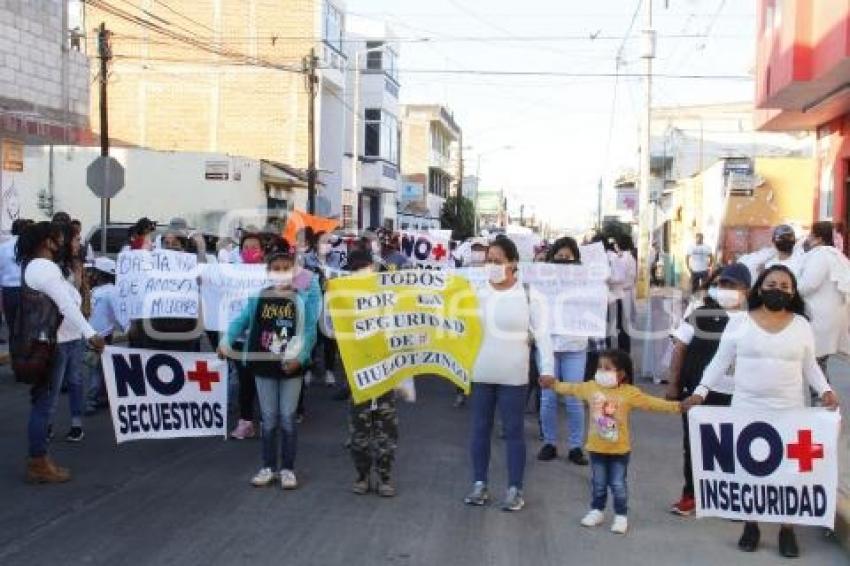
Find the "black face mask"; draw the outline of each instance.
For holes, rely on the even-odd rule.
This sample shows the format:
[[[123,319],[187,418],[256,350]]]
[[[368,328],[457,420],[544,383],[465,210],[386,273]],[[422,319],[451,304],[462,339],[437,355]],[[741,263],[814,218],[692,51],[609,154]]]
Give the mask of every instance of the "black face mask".
[[[776,248],[779,252],[786,253],[792,253],[795,245],[795,240],[789,240],[783,239],[773,242]]]
[[[556,264],[576,264],[580,263],[578,260],[574,259],[554,258],[551,262],[551,263]]]
[[[761,296],[764,306],[769,310],[775,312],[786,310],[789,306],[792,300],[792,295],[778,289],[769,289],[767,290],[761,290]]]

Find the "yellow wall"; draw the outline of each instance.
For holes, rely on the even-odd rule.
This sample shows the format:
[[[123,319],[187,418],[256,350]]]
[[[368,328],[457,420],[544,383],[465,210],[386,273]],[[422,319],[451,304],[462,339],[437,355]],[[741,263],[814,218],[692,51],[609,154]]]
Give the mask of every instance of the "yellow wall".
[[[307,96],[304,77],[298,73],[246,64],[181,43],[89,6],[86,13],[86,22],[105,22],[114,33],[112,47],[115,57],[111,63],[109,85],[110,137],[119,142],[162,150],[216,151],[256,158],[278,160],[299,167],[306,167],[307,145]],[[147,7],[156,15],[179,24],[187,30],[171,27],[175,33],[192,36],[202,42],[220,41],[222,49],[258,58],[275,66],[301,67],[301,59],[314,47],[319,5],[316,0],[176,0],[169,4],[197,23],[178,18],[155,3]],[[99,133],[98,88],[91,88],[91,129]],[[92,58],[97,54],[95,33],[89,33],[88,53]],[[92,64],[93,73],[99,66]]]
[[[766,157],[756,159],[756,174],[764,180],[764,184],[756,188],[753,197],[729,197],[723,226],[773,227],[782,223],[795,222],[808,227],[812,221],[813,207],[812,203],[815,196],[815,160],[807,158]]]

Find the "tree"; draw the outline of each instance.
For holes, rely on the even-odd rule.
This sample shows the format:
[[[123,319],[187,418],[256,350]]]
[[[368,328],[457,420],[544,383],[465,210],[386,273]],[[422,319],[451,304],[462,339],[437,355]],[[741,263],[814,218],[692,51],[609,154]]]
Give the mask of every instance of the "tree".
[[[464,197],[460,197],[460,209],[458,212],[458,202],[457,197],[452,196],[447,198],[442,208],[440,217],[442,229],[452,229],[452,239],[457,240],[462,240],[474,236],[475,218],[474,206],[471,200]]]

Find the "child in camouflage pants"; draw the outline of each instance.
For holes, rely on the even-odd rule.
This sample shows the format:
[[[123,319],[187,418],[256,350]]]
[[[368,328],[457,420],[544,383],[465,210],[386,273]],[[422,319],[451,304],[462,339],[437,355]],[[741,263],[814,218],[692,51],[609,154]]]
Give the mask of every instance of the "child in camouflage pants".
[[[370,488],[370,475],[374,458],[375,468],[378,477],[377,492],[381,497],[393,497],[396,491],[391,479],[391,474],[398,437],[398,420],[396,406],[395,392],[391,391],[365,403],[351,405],[349,428],[350,432],[350,448],[353,461],[358,475],[353,487],[354,494],[367,494]]]

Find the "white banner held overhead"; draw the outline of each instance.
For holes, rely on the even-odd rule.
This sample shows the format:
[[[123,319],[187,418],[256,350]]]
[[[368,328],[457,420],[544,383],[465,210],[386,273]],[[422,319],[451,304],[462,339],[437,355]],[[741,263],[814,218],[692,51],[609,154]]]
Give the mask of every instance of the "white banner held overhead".
[[[763,411],[742,411],[724,407],[696,407],[688,415],[697,516],[780,523],[834,527],[837,493],[839,414],[822,409],[806,409]]]
[[[211,436],[226,436],[228,365],[213,354],[183,353],[107,347],[102,356],[102,360],[110,407],[117,443],[135,440]]]
[[[269,283],[267,269],[264,264],[257,265],[241,264],[210,264],[205,267],[201,276],[201,299],[203,308],[204,324],[206,330],[224,332],[232,321],[240,314],[248,298],[256,295]]]
[[[198,281],[197,257],[192,254],[161,250],[149,251],[135,250],[122,252],[118,257],[116,268],[116,285],[118,289],[119,318],[123,323],[138,319],[183,318],[193,319],[198,317],[200,304]]]

